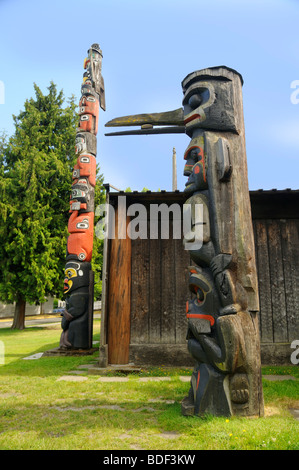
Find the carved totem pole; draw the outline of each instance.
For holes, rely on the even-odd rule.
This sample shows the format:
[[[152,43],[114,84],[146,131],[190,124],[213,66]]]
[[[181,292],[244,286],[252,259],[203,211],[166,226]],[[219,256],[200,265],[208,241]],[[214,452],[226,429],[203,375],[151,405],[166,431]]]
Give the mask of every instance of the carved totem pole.
[[[72,176],[73,180],[70,202],[70,216],[68,226],[67,253],[66,258],[64,288],[66,307],[64,311],[61,325],[63,329],[60,340],[60,349],[88,349],[92,347],[91,324],[93,312],[93,272],[91,268],[91,264],[93,245],[94,219],[94,195],[96,180],[96,171],[97,135],[99,111],[99,105],[105,110],[104,82],[101,74],[102,62],[102,52],[98,44],[93,44],[88,51],[88,56],[84,61],[83,83],[81,87],[81,98],[79,104],[79,114],[80,118],[75,141],[76,152],[78,156],[77,163],[74,167]]]
[[[186,161],[184,173],[188,178],[185,191],[190,196],[185,204],[203,205],[203,243],[201,248],[189,251],[194,265],[190,267],[189,287],[196,297],[187,303],[188,333],[188,350],[196,362],[191,381],[189,396],[184,399],[182,405],[183,414],[247,415],[263,415],[263,406],[260,364],[259,328],[257,315],[259,304],[254,242],[248,184],[242,100],[242,77],[236,72],[226,67],[215,67],[192,73],[186,77],[182,83],[184,96],[183,102],[186,133],[192,138],[184,157]]]
[[[243,80],[239,72],[224,66],[207,68],[190,74],[183,81],[183,108],[171,112],[121,117],[111,121],[105,126],[146,125],[141,130],[112,133],[107,135],[141,134],[185,132],[191,139],[184,156],[186,162],[184,173],[188,178],[185,189],[187,199],[185,203],[191,210],[192,224],[198,223],[195,210],[198,204],[202,209],[203,219],[202,244],[191,244],[189,238],[183,241],[190,251],[189,286],[194,298],[186,303],[188,349],[195,362],[188,396],[182,401],[182,414],[187,415],[202,415],[206,413],[222,415],[263,416],[263,398],[261,377],[260,344],[258,318],[259,304],[254,241],[248,183],[243,114],[242,93]],[[173,127],[152,129],[148,128],[148,124],[169,125]]]

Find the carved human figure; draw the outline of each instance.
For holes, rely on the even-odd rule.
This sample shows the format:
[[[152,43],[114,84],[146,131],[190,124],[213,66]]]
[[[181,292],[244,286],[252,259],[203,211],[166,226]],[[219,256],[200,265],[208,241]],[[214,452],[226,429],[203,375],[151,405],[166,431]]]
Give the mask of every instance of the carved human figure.
[[[66,264],[65,269],[64,292],[66,296],[66,304],[61,325],[63,331],[60,340],[60,347],[69,348],[85,349],[89,348],[89,344],[88,317],[89,313],[88,309],[89,303],[89,276],[91,268],[90,263],[73,261],[68,261]]]

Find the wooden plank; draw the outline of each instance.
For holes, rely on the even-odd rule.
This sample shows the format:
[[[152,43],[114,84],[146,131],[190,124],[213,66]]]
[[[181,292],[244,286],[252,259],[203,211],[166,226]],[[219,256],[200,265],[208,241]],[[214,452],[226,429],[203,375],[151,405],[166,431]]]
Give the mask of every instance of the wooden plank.
[[[149,343],[161,343],[161,250],[160,239],[149,239],[150,249],[150,255],[149,278],[150,317],[149,318],[149,334],[150,336]]]
[[[175,274],[174,285],[175,283],[175,316],[176,320],[175,327],[175,339],[176,343],[185,343],[186,341],[187,326],[186,311],[186,302],[192,297],[189,288],[189,274],[188,267],[190,264],[190,255],[188,251],[184,249],[182,241],[177,239],[173,241],[174,245]]]
[[[265,220],[254,220],[254,226],[256,253],[257,270],[258,274],[259,290],[260,310],[259,319],[261,339],[263,343],[273,342],[273,327],[272,308],[271,289],[271,285],[269,261],[268,244],[267,225]]]
[[[94,279],[95,279],[93,270],[90,270],[89,277],[89,292],[88,313],[88,334],[89,338],[88,340],[90,349],[92,348],[93,332],[93,326],[94,298]]]
[[[114,240],[111,240],[111,244],[109,270],[109,288],[108,311],[108,360],[109,364],[127,364],[129,360],[130,328],[131,289],[131,241],[129,237],[124,239],[118,238],[118,229],[123,230],[128,226],[129,220],[126,214],[126,207],[119,207],[116,210],[116,236]]]
[[[294,219],[280,220],[281,237],[284,275],[284,279],[286,302],[287,321],[288,331],[288,340],[291,341],[299,338],[299,324],[298,320],[299,302],[299,278],[298,274],[299,270],[299,259],[298,255],[299,243],[299,221]]]
[[[268,244],[270,268],[271,287],[272,309],[274,333],[274,342],[286,342],[288,339],[287,328],[286,307],[283,266],[280,227],[279,221],[272,219],[267,220],[268,238]]]
[[[150,303],[149,294],[149,239],[139,239],[132,240],[132,290],[131,297],[132,295],[131,304],[131,343],[148,343],[149,339],[149,301]]]
[[[175,282],[174,284],[175,272],[174,249],[172,227],[172,221],[169,221],[169,239],[161,239],[161,342],[169,344],[175,343]]]

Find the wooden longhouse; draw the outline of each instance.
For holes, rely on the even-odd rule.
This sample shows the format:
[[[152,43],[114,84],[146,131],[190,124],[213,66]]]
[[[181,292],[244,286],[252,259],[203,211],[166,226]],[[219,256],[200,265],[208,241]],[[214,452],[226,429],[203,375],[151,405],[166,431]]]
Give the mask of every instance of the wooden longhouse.
[[[99,366],[104,367],[113,364],[192,366],[194,362],[187,351],[186,336],[187,326],[185,312],[186,301],[191,297],[188,286],[188,266],[190,262],[188,251],[184,250],[182,239],[173,239],[172,220],[170,221],[169,239],[129,239],[105,239],[104,251],[102,314],[100,355]],[[291,344],[293,340],[299,339],[299,210],[299,190],[273,190],[250,191],[259,285],[260,309],[259,315],[262,364],[290,364],[290,357],[293,351]],[[127,215],[127,209],[133,204],[141,204],[148,208],[150,204],[179,204],[181,208],[187,196],[182,192],[111,192],[107,184],[107,201],[114,209],[116,218],[123,222],[125,231],[130,219]],[[126,207],[118,206],[119,196],[126,196]]]

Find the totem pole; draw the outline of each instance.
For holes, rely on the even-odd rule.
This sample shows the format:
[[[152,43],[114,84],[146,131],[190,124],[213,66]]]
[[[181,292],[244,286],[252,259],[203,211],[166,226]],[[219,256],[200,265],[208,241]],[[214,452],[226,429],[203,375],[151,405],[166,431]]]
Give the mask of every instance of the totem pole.
[[[91,268],[91,264],[93,245],[94,219],[94,195],[96,180],[96,171],[97,135],[99,111],[99,105],[105,111],[105,103],[104,82],[101,74],[102,60],[102,52],[98,44],[93,44],[88,51],[88,56],[84,61],[83,83],[81,87],[81,98],[79,104],[79,114],[80,118],[77,130],[75,144],[77,157],[77,163],[74,167],[72,176],[73,180],[70,202],[70,216],[68,226],[67,252],[66,257],[64,288],[66,307],[64,311],[61,325],[63,329],[60,340],[60,349],[90,349],[92,345],[91,330],[93,311],[93,272]]]
[[[201,247],[189,250],[194,265],[189,268],[189,287],[195,298],[187,303],[186,309],[188,322],[188,350],[197,363],[192,374],[190,393],[182,402],[182,414],[200,414],[259,416],[263,414],[263,406],[260,364],[259,328],[257,315],[259,304],[254,242],[248,184],[242,101],[242,77],[235,71],[226,67],[214,67],[189,74],[182,82],[184,96],[183,101],[186,134],[192,138],[184,156],[186,161],[184,173],[188,178],[185,189],[189,197],[185,204],[191,204],[191,214],[198,203],[203,206],[203,234]]]
[[[182,401],[182,414],[187,415],[202,415],[206,413],[219,415],[263,416],[263,398],[261,378],[260,347],[258,316],[259,304],[254,242],[248,184],[242,98],[243,79],[239,73],[225,66],[207,68],[190,74],[183,80],[183,108],[171,112],[121,117],[110,121],[106,126],[134,125],[141,124],[143,128],[132,132],[128,131],[107,134],[113,135],[185,132],[191,139],[184,156],[185,162],[184,173],[188,178],[185,189],[186,198],[185,205],[191,209],[191,230],[195,237],[197,223],[203,224],[200,243],[185,236],[184,242],[186,249],[190,250],[189,286],[194,298],[186,303],[188,349],[195,362],[188,396]],[[173,125],[169,128],[148,128],[148,124]],[[197,220],[196,209],[199,205],[202,209],[202,221]]]

